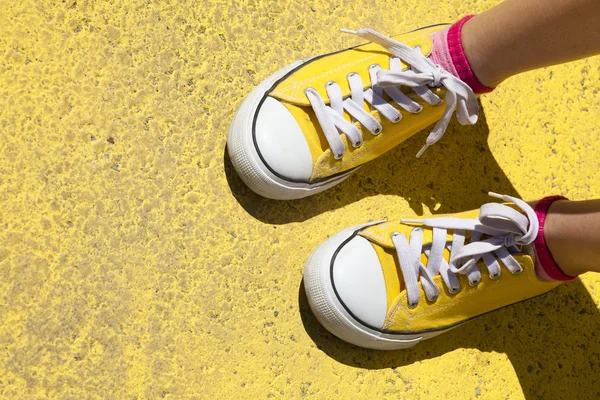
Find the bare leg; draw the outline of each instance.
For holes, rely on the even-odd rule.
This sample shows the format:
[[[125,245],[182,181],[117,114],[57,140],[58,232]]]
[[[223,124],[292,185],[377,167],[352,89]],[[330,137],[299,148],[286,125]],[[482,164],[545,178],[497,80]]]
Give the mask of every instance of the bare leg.
[[[512,75],[538,68],[580,59],[600,53],[600,0],[506,0],[495,7],[469,20],[464,26],[462,32],[462,40],[465,53],[474,73],[481,83],[489,87],[495,86]]]
[[[506,0],[495,7],[469,20],[462,29],[462,43],[471,68],[481,83],[492,88],[509,77],[525,71],[579,59],[600,53],[600,0]],[[544,236],[548,247],[554,259],[564,273],[572,277],[590,271],[600,272],[600,200],[584,201],[557,201],[552,204],[546,218]]]
[[[600,272],[600,200],[590,200],[588,201],[557,201],[552,204],[547,215],[544,230],[544,237],[554,259],[564,273],[571,276],[575,276],[587,272]]]

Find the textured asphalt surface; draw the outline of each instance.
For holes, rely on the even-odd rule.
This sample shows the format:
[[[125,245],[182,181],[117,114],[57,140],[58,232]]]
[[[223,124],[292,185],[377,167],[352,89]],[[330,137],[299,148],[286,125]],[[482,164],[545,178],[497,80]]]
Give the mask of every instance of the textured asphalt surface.
[[[487,190],[519,196],[529,200],[556,193],[579,199],[600,197],[600,57],[532,72],[511,79],[483,99],[481,119],[476,126],[462,127],[454,121],[443,139],[418,160],[414,157],[428,133],[423,132],[363,168],[340,186],[313,198],[287,202],[268,201],[251,193],[234,173],[225,151],[227,129],[240,102],[261,80],[292,61],[358,44],[357,39],[338,33],[338,28],[370,27],[391,35],[491,8],[495,1],[430,0],[332,1],[87,1],[3,0],[0,11],[0,397],[8,399],[100,399],[377,398],[510,399],[599,398],[600,372],[600,279],[591,273],[546,295],[497,311],[409,350],[385,353],[354,348],[329,335],[310,314],[302,286],[303,263],[315,246],[344,227],[372,220],[467,210],[488,202]]]

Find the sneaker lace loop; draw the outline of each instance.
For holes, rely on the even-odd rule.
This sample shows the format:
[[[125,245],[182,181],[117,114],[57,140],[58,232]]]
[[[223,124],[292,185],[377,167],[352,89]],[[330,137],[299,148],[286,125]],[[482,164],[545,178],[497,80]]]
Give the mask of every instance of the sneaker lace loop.
[[[481,206],[479,217],[472,219],[454,218],[448,217],[417,219],[403,219],[401,223],[421,225],[411,230],[410,241],[402,234],[396,232],[392,234],[392,240],[396,249],[410,307],[415,307],[420,299],[419,281],[428,300],[435,301],[441,292],[434,280],[435,275],[440,275],[444,284],[452,294],[461,290],[457,274],[467,275],[470,286],[476,286],[481,280],[481,273],[477,266],[478,261],[483,260],[492,279],[499,279],[501,271],[498,259],[514,274],[522,272],[522,267],[511,253],[519,252],[518,246],[529,245],[534,241],[538,231],[539,223],[534,210],[524,201],[510,196],[490,193],[488,195],[513,203],[521,209],[522,213],[507,205],[496,203],[488,203]],[[431,228],[433,232],[432,244],[423,245],[423,227]],[[446,247],[450,252],[449,263],[443,257]],[[427,267],[421,261],[422,252],[428,257]],[[452,242],[447,241],[448,230],[452,230]],[[468,237],[469,243],[465,244]]]
[[[382,46],[392,54],[389,70],[384,70],[378,65],[372,65],[369,69],[371,87],[364,90],[362,80],[358,74],[352,73],[348,75],[351,96],[344,99],[338,82],[329,82],[326,88],[330,102],[328,106],[314,88],[307,88],[305,92],[335,158],[341,159],[345,152],[345,145],[340,135],[345,134],[353,147],[359,147],[363,141],[361,130],[355,125],[356,121],[373,135],[378,135],[382,129],[381,123],[363,108],[365,101],[385,118],[393,123],[399,123],[403,115],[384,98],[384,92],[401,108],[408,112],[415,113],[422,111],[422,106],[400,90],[400,86],[410,87],[422,100],[431,105],[441,104],[442,100],[429,89],[436,87],[446,87],[446,109],[428,137],[425,144],[417,154],[419,158],[427,148],[441,139],[445,132],[455,109],[459,123],[463,125],[476,123],[478,116],[478,106],[475,94],[468,85],[433,62],[422,54],[420,50],[394,40],[370,29],[365,28],[355,31],[342,29],[342,32],[353,34]],[[402,71],[401,60],[410,65],[410,69]],[[352,118],[352,123],[344,118],[344,109]]]

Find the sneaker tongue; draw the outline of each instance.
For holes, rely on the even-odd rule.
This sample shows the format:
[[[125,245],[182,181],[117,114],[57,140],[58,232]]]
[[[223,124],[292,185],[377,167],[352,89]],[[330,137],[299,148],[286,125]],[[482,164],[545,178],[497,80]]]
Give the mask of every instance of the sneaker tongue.
[[[390,221],[383,223],[373,225],[362,230],[359,234],[374,243],[382,247],[391,249],[395,248],[391,238],[392,233],[397,232],[404,234],[408,239],[410,236],[410,232],[420,225],[411,225],[402,223],[399,221]],[[454,214],[435,215],[427,218],[440,218],[447,217],[473,219],[478,218],[480,210],[477,209]],[[424,226],[424,232],[423,241],[424,245],[430,244],[432,241],[433,230]],[[503,204],[518,211],[521,211],[519,207],[512,203],[505,203]],[[447,241],[452,242],[452,231],[448,231],[447,237]],[[469,231],[466,236],[470,236]]]
[[[318,57],[306,62],[302,66],[297,68],[276,85],[270,94],[271,97],[300,106],[307,107],[311,105],[304,92],[304,88],[313,87],[323,99],[325,103],[329,105],[329,97],[325,88],[328,81],[338,82],[341,86],[343,97],[351,96],[351,91],[347,81],[347,74],[354,72],[360,74],[363,80],[365,90],[370,87],[369,70],[370,65],[377,64],[386,70],[389,66],[391,54],[375,43],[367,43],[362,45],[327,55],[322,57]],[[432,48],[432,42],[429,34],[441,28],[439,27],[430,27],[392,37],[392,38],[409,46],[419,46],[423,55],[430,55]]]
[[[359,234],[374,243],[382,247],[393,249],[395,248],[391,238],[392,233],[397,232],[402,234],[409,238],[411,231],[420,225],[411,225],[402,223],[399,221],[391,221],[371,226],[362,230]],[[453,214],[436,215],[428,218],[447,217],[464,218],[471,219],[479,217],[479,209]],[[433,231],[430,228],[424,227],[423,243],[424,245],[431,244]],[[447,235],[447,241],[452,241],[452,231],[449,231]]]
[[[401,223],[386,223],[384,224],[374,226],[360,232],[359,234],[374,243],[382,247],[390,249],[394,249],[395,247],[392,241],[391,236],[392,233],[397,232],[404,234],[406,237],[410,237],[410,232],[413,228],[413,226],[409,226]],[[423,235],[423,244],[426,245],[432,243],[432,229],[425,228]],[[448,242],[452,240],[452,236],[448,233],[447,238]]]

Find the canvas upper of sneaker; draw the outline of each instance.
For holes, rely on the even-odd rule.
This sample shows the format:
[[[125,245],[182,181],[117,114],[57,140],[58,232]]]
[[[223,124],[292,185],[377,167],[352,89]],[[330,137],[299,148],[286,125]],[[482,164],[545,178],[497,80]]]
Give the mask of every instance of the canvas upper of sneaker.
[[[349,75],[358,75],[365,93],[372,89],[373,66],[383,69],[392,69],[392,64],[405,71],[410,67],[379,44],[371,43],[361,46],[314,58],[294,69],[272,87],[258,112],[258,118],[254,134],[258,152],[274,173],[290,180],[313,182],[326,179],[351,170],[381,155],[416,133],[439,120],[446,111],[444,103],[433,105],[426,101],[411,88],[399,84],[398,88],[412,101],[420,105],[419,112],[410,112],[400,106],[384,93],[383,98],[388,106],[394,108],[391,112],[400,114],[400,121],[390,121],[377,109],[367,102],[363,102],[364,111],[381,127],[381,134],[375,134],[345,111],[341,114],[348,124],[353,125],[361,141],[357,148],[348,134],[341,134],[337,140],[341,140],[344,154],[340,159],[331,149],[331,137],[327,137],[313,106],[306,93],[307,89],[313,90],[324,102],[324,107],[332,107],[329,86],[333,82],[343,99],[353,96]],[[443,28],[447,25],[438,25],[391,38],[419,51],[425,58],[432,50],[431,33]],[[440,99],[445,99],[447,89],[442,85],[435,87],[427,86],[426,90]],[[299,137],[301,131],[304,141]]]
[[[346,310],[365,326],[383,332],[414,334],[447,329],[493,310],[545,293],[560,283],[540,280],[536,275],[534,260],[525,246],[511,249],[509,254],[522,269],[513,273],[501,262],[501,275],[491,276],[487,262],[480,258],[470,274],[454,274],[459,289],[454,291],[448,283],[448,275],[445,280],[439,273],[432,277],[431,282],[423,282],[423,277],[417,285],[422,294],[417,304],[411,306],[408,292],[393,236],[399,234],[409,238],[416,226],[400,222],[385,222],[357,230],[355,237],[341,245],[330,263],[333,288],[340,302]],[[433,241],[433,229],[425,228],[422,233],[422,248],[430,251]],[[480,209],[450,216],[440,216],[435,218],[456,218],[471,220],[479,218]],[[431,283],[440,289],[435,299],[431,300],[425,294],[425,283]],[[429,268],[429,258],[424,250],[418,257],[424,268]],[[443,250],[443,258],[447,265],[451,259],[450,245]],[[446,241],[449,245],[453,242],[454,231],[448,229]],[[467,235],[467,243],[471,242],[471,236]],[[492,253],[497,262],[500,258]]]

